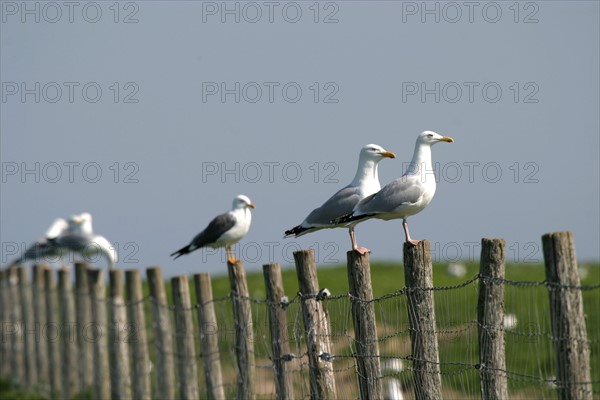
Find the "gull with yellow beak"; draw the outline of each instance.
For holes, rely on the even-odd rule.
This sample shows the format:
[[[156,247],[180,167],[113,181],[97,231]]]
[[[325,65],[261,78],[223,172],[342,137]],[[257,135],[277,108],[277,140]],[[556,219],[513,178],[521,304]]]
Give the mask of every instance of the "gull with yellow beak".
[[[436,184],[431,155],[431,146],[439,142],[453,142],[452,138],[440,135],[431,131],[423,131],[417,138],[413,157],[406,172],[399,178],[389,183],[376,193],[361,200],[354,208],[352,212],[340,218],[335,219],[333,223],[344,224],[357,223],[371,218],[375,218],[384,220],[403,219],[403,227],[407,243],[415,245],[420,241],[411,239],[408,228],[407,218],[420,212],[431,202],[436,190]]]
[[[251,214],[250,209],[255,207],[247,196],[243,195],[239,195],[234,198],[231,210],[214,218],[203,231],[196,235],[188,245],[171,254],[176,259],[184,255],[203,247],[219,248],[224,246],[226,249],[228,262],[234,264],[238,262],[233,253],[231,246],[238,242],[248,233],[251,223]]]
[[[378,176],[378,163],[385,158],[395,158],[394,154],[375,144],[364,145],[359,154],[358,168],[354,178],[351,183],[338,191],[322,205],[311,212],[302,223],[286,231],[284,237],[298,237],[321,229],[342,227],[346,225],[332,223],[333,219],[340,217],[352,211],[356,204],[364,198],[376,192],[381,188]],[[369,250],[357,245],[353,223],[348,225],[353,250],[363,254]]]

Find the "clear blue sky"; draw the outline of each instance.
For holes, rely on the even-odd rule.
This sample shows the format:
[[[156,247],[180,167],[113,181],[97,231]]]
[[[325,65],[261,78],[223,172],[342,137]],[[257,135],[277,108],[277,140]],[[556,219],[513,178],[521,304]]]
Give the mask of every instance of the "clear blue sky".
[[[455,144],[440,143],[432,149],[439,180],[436,196],[427,209],[409,220],[412,237],[431,240],[435,260],[478,259],[481,237],[506,238],[508,261],[542,261],[540,236],[549,231],[573,230],[580,260],[600,260],[599,169],[599,3],[594,1],[482,2],[474,4],[435,2],[322,2],[226,2],[158,1],[77,3],[72,4],[2,1],[0,78],[2,89],[0,128],[2,169],[1,212],[2,265],[13,258],[9,253],[41,236],[54,218],[87,211],[93,214],[95,231],[109,238],[120,254],[119,267],[130,268],[162,265],[168,275],[199,271],[224,272],[224,251],[198,252],[172,262],[168,255],[189,241],[218,213],[228,210],[235,194],[247,194],[256,204],[251,231],[236,250],[250,270],[268,262],[292,263],[291,251],[314,246],[319,263],[344,262],[350,243],[346,230],[321,231],[298,239],[282,239],[283,231],[295,225],[354,176],[360,146],[375,142],[399,156],[379,164],[382,185],[399,176],[411,157],[417,133],[427,129],[455,138]],[[371,249],[373,260],[401,260],[402,222],[369,221],[357,226],[358,243]]]

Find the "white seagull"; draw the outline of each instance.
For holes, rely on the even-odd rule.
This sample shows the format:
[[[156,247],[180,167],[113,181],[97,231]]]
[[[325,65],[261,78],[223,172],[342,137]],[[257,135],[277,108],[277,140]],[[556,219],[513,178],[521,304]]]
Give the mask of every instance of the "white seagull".
[[[333,221],[340,224],[357,223],[366,219],[375,218],[384,220],[403,219],[403,228],[407,242],[415,245],[420,241],[411,239],[408,228],[407,218],[420,212],[431,202],[436,190],[436,184],[431,157],[431,145],[440,142],[453,142],[452,138],[440,135],[431,131],[423,131],[417,138],[413,157],[406,172],[399,178],[389,183],[376,193],[361,200],[354,208],[352,212]]]
[[[239,195],[234,198],[231,210],[214,218],[203,231],[196,235],[189,244],[174,252],[169,256],[174,256],[175,259],[203,247],[219,248],[224,246],[226,249],[228,262],[234,264],[238,262],[233,253],[231,246],[238,242],[248,233],[251,223],[251,215],[250,208],[255,208],[255,206],[246,195]]]
[[[62,258],[70,252],[78,253],[87,260],[98,258],[100,256],[105,258],[110,269],[114,266],[116,252],[106,238],[102,236],[93,234],[92,225],[92,218],[90,214],[86,212],[79,215],[74,215],[70,217],[68,221],[61,218],[55,220],[42,239],[38,240],[34,245],[27,249],[23,256],[15,262],[18,263],[28,260],[38,260],[42,258],[58,257]]]
[[[67,230],[53,240],[53,243],[58,247],[79,254],[86,260],[93,260],[101,257],[105,259],[110,270],[114,267],[116,256],[116,251],[105,237],[93,233],[92,222],[92,217],[90,213],[85,212],[81,214],[72,216],[69,221]]]
[[[381,188],[378,176],[378,163],[385,158],[395,158],[394,153],[390,152],[375,144],[367,144],[360,150],[357,172],[351,183],[338,191],[322,205],[311,212],[300,225],[285,231],[285,237],[298,237],[321,229],[341,227],[346,225],[332,223],[332,220],[350,213],[360,200],[376,192]],[[354,229],[354,224],[350,224],[348,227],[353,249],[363,254],[369,250],[357,245]]]

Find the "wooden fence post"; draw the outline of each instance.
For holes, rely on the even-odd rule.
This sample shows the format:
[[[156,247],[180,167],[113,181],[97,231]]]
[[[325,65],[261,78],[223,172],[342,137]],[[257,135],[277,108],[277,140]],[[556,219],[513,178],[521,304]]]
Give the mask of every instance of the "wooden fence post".
[[[175,397],[175,384],[174,371],[173,350],[172,329],[169,308],[162,273],[160,267],[153,267],[146,270],[150,293],[153,299],[153,309],[156,346],[157,390],[156,397],[160,399],[170,399]]]
[[[416,399],[422,400],[433,400],[442,398],[441,387],[441,378],[439,364],[439,355],[436,328],[434,304],[432,270],[432,263],[430,251],[430,241],[422,240],[416,246],[409,243],[404,243],[404,264],[408,312],[414,373],[414,386]]]
[[[62,397],[66,399],[71,399],[77,392],[79,388],[78,375],[79,364],[77,360],[78,356],[77,347],[77,334],[78,327],[75,321],[75,313],[74,298],[70,280],[70,273],[68,268],[62,268],[59,272],[59,297],[61,313],[60,321],[61,335],[61,353],[62,393]]]
[[[242,262],[238,261],[236,264],[227,263],[231,293],[235,330],[235,347],[237,362],[237,398],[240,400],[255,400],[254,375],[255,377],[254,341],[251,308],[245,270]]]
[[[288,371],[288,362],[281,357],[290,353],[289,346],[287,315],[282,302],[282,298],[285,294],[283,284],[280,265],[276,263],[263,265],[263,271],[265,283],[269,322],[269,327],[271,338],[272,359],[275,373],[276,397],[279,400],[293,400],[294,398],[292,377]]]
[[[82,393],[92,386],[94,378],[93,371],[93,343],[84,338],[84,334],[88,329],[92,327],[90,293],[90,289],[88,283],[88,265],[84,262],[75,262],[75,301],[77,328],[78,358],[80,365],[78,369],[80,389]]]
[[[32,303],[32,290],[30,282],[28,280],[28,276],[27,269],[23,266],[18,267],[20,295],[19,300],[20,300],[22,316],[22,335],[24,342],[25,368],[25,385],[30,388],[37,386],[36,342],[39,339],[39,328],[34,321],[34,311]]]
[[[111,328],[110,346],[112,365],[110,369],[111,391],[111,399],[128,399],[132,398],[131,391],[130,362],[128,345],[130,339],[127,334],[129,331],[126,308],[124,301],[123,278],[122,270],[116,269],[109,270],[110,282],[110,302]]]
[[[178,370],[179,392],[180,397],[184,399],[198,399],[198,382],[192,313],[192,310],[187,275],[171,278],[173,302],[175,307],[175,326],[178,360]]]
[[[150,373],[151,366],[149,357],[143,299],[142,285],[139,271],[135,269],[126,271],[127,300],[128,304],[128,319],[134,332],[132,336],[132,350],[133,368],[132,372],[133,394],[133,398],[140,400],[146,400],[151,398]]]
[[[53,276],[53,271],[51,267],[46,267],[43,272],[45,284],[45,294],[46,316],[47,320],[45,332],[46,332],[49,367],[50,398],[60,398],[62,395],[62,382],[60,354],[61,330],[60,319],[58,318],[57,293]]]
[[[110,398],[111,394],[109,366],[108,339],[108,335],[105,298],[106,300],[104,275],[102,269],[88,268],[88,284],[91,302],[93,327],[95,332],[95,337],[92,338],[94,353],[93,369],[94,373],[93,386],[95,399],[102,400]],[[87,329],[82,332],[87,332]]]
[[[347,252],[347,266],[355,333],[356,351],[356,360],[358,368],[358,374],[360,394],[361,399],[378,399],[383,398],[383,390],[377,331],[373,298],[370,270],[369,253],[361,254],[357,251],[353,250]]]
[[[17,266],[12,266],[7,271],[9,290],[9,299],[17,299],[17,301],[11,301],[10,306],[9,318],[10,323],[6,328],[8,332],[10,326],[11,340],[9,344],[11,349],[10,355],[11,363],[11,383],[15,386],[23,385],[25,381],[25,362],[23,354],[23,320],[21,310],[21,305],[19,300],[19,275]]]
[[[10,316],[10,302],[8,276],[8,269],[0,269],[0,320],[2,324],[2,340],[0,344],[0,377],[4,378],[8,378],[11,374],[10,361],[11,351],[10,346],[11,340],[8,340],[9,326],[15,327],[14,326]]]
[[[313,249],[300,250],[293,253],[301,295],[301,304],[308,350],[311,399],[336,399],[336,388],[331,359],[327,358],[331,355],[331,347],[329,339],[330,332],[329,317],[327,310],[320,301],[316,299],[319,288],[317,273]]]
[[[44,272],[45,266],[38,264],[33,266],[32,283],[32,292],[35,327],[39,332],[36,342],[36,366],[38,374],[38,383],[43,392],[48,392],[49,384],[49,378],[47,341],[47,322],[45,300],[45,291]]]
[[[480,361],[480,381],[482,398],[493,400],[503,400],[508,398],[507,376],[505,372],[505,350],[503,322],[504,318],[504,295],[505,253],[505,239],[489,239],[483,238],[480,263],[478,309],[478,330]]]
[[[592,389],[590,369],[590,353],[585,320],[578,268],[573,234],[569,231],[549,233],[542,236],[543,249],[550,304],[552,326],[557,364],[557,382],[559,399],[592,399]]]
[[[202,353],[203,357],[205,380],[207,388],[207,398],[210,400],[225,400],[221,366],[218,344],[218,327],[217,320],[214,308],[211,282],[211,278],[209,273],[194,274],[195,287],[197,300],[199,306],[197,312]]]

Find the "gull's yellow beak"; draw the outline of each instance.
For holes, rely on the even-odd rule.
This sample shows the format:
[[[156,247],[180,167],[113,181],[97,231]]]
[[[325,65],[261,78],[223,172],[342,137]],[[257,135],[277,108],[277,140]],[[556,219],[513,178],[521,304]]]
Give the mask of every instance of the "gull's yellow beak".
[[[247,205],[249,206],[247,207],[254,209],[257,207],[253,204],[251,203]]]
[[[382,156],[394,159],[395,157],[396,159],[396,155],[392,152],[387,151],[380,154],[382,155]]]
[[[444,136],[439,140],[442,141],[450,143],[454,142],[453,138],[446,136]]]

